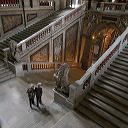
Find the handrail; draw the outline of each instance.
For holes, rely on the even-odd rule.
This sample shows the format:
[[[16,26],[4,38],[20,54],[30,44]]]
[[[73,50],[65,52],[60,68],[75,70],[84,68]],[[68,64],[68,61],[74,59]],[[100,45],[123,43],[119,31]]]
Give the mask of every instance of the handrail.
[[[89,68],[81,79],[76,81],[75,83],[70,85],[69,88],[69,100],[74,106],[78,104],[83,97],[83,95],[87,93],[91,88],[96,80],[104,73],[113,61],[115,58],[120,52],[126,44],[127,42],[128,44],[128,26],[127,29],[119,36],[108,50],[100,57],[96,63]]]

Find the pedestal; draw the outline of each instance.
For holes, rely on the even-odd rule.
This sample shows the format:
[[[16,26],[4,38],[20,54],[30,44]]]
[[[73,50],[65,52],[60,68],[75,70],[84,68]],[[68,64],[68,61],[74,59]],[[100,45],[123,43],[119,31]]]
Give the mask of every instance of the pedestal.
[[[72,109],[73,109],[73,105],[68,101],[68,97],[67,97],[62,94],[58,92],[54,89],[53,88],[54,94],[54,101],[60,104],[64,105],[69,108]]]

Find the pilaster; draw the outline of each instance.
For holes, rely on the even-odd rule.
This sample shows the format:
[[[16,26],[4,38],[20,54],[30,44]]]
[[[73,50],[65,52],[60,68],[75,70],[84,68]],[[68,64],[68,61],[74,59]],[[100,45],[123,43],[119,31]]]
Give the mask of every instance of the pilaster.
[[[2,24],[2,20],[0,15],[0,33],[1,37],[0,35],[1,38],[4,34]]]
[[[65,47],[66,35],[66,30],[64,28],[63,35],[63,44],[62,57],[62,62],[66,61],[65,60]]]
[[[53,62],[53,38],[51,36],[51,39],[49,41],[49,62]]]

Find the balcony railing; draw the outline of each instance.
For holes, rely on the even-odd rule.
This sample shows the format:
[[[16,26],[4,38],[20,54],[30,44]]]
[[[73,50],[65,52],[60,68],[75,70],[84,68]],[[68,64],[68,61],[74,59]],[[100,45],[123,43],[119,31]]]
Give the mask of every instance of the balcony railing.
[[[19,0],[0,0],[0,7],[19,7],[20,5]]]
[[[100,4],[96,7],[103,11],[123,11],[124,12],[128,10],[128,3],[118,3],[106,2],[97,3]]]
[[[44,0],[40,0],[39,2],[39,6],[54,6],[54,1],[46,0],[48,1]]]

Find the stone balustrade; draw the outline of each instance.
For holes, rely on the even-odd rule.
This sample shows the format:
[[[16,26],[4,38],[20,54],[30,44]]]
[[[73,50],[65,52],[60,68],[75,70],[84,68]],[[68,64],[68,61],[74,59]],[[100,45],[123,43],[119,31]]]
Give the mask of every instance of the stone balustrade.
[[[33,48],[33,46],[37,45],[38,43],[38,46],[40,42],[49,37],[57,31],[61,29],[59,28],[63,28],[67,26],[65,25],[67,25],[79,18],[79,17],[83,15],[85,7],[86,4],[84,4],[80,6],[75,9],[74,9],[66,15],[61,17],[57,20],[53,22],[47,26],[31,36],[20,42],[19,42],[18,46],[22,55],[24,54]]]
[[[91,88],[96,80],[104,73],[113,61],[117,55],[121,52],[125,45],[127,45],[128,41],[128,27],[116,40],[108,50],[99,58],[97,62],[88,69],[83,77],[79,80],[69,86],[69,97],[68,99],[74,108],[81,100],[82,100],[85,94],[87,94],[87,93]]]
[[[45,69],[54,69],[54,70],[58,68],[58,65],[60,65],[60,63],[50,62],[31,62],[29,63],[23,63],[22,65],[23,71],[31,72],[36,71],[41,71]]]
[[[54,6],[54,1],[46,0],[48,1],[44,0],[40,0],[39,2],[39,6]]]
[[[31,72],[35,72],[38,71],[36,72],[41,71],[46,69],[50,70],[49,69],[55,70],[58,69],[61,64],[62,64],[64,63],[56,62],[26,62],[24,63],[23,61],[22,66],[23,71]],[[78,67],[78,64],[76,63],[77,64],[73,63],[68,63],[69,67],[71,68]]]
[[[0,7],[19,7],[20,5],[19,0],[0,0]]]
[[[102,3],[98,3],[99,5],[100,10],[105,11],[123,11],[124,12],[128,10],[128,3],[119,3],[105,2],[100,2]]]

